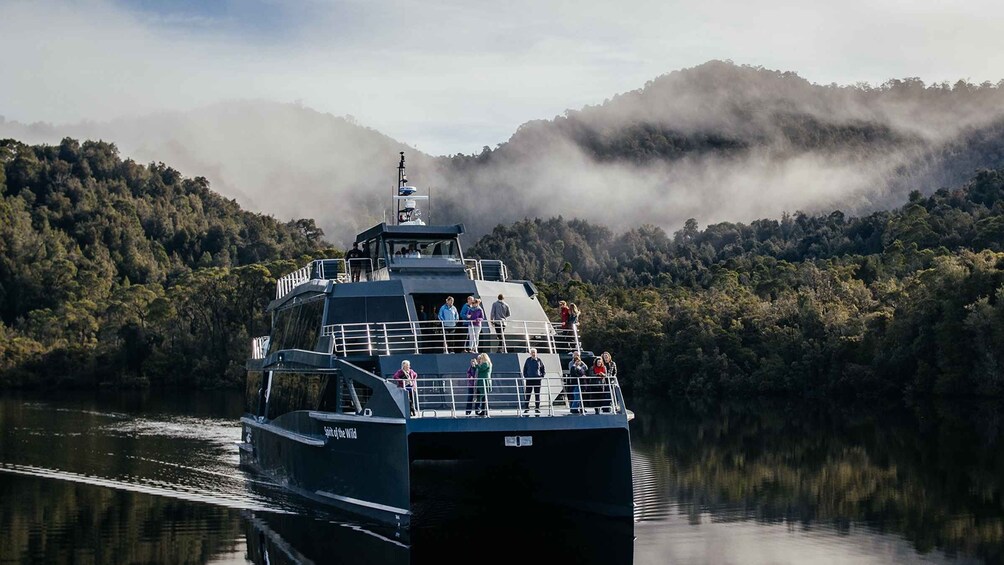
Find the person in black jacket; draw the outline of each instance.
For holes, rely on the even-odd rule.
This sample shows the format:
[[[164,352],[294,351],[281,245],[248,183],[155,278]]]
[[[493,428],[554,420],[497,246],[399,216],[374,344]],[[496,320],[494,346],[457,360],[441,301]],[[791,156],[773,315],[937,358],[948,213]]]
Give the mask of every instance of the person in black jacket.
[[[524,380],[524,386],[526,391],[525,398],[525,405],[524,414],[528,414],[530,407],[530,400],[533,394],[536,393],[535,413],[540,415],[540,405],[541,395],[540,390],[541,380],[545,375],[545,368],[541,359],[537,357],[537,350],[532,347],[529,351],[530,355],[524,363],[522,372]]]

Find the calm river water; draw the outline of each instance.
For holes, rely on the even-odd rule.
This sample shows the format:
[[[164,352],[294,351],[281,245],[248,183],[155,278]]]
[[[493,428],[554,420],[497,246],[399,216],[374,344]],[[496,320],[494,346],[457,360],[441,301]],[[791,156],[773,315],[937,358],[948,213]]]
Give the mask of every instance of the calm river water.
[[[760,401],[724,404],[631,404],[636,514],[634,524],[537,510],[528,502],[524,514],[450,505],[404,532],[367,524],[285,493],[281,488],[238,469],[237,448],[242,399],[239,393],[143,394],[122,395],[0,395],[0,563],[493,563],[501,561],[563,563],[988,563],[1004,561],[1004,452],[1000,403],[845,406]],[[583,465],[596,464],[583,453]]]

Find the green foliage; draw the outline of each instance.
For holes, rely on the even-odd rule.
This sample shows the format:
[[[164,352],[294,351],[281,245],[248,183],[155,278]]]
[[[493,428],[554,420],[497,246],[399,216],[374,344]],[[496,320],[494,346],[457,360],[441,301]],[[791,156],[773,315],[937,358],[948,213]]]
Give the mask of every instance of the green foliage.
[[[114,144],[66,139],[57,147],[27,146],[11,140],[0,141],[0,335],[0,385],[29,386],[43,382],[85,386],[104,384],[122,387],[185,382],[202,386],[229,386],[238,382],[251,335],[268,333],[262,317],[277,276],[293,269],[285,258],[325,256],[323,233],[311,219],[282,223],[273,218],[243,211],[236,203],[212,192],[204,178],[188,179],[160,162],[145,167],[119,157]]]
[[[652,395],[713,394],[878,395],[891,393],[996,395],[1004,393],[1004,209],[1001,199],[1004,174],[985,170],[958,191],[941,190],[926,199],[918,194],[900,210],[851,219],[838,212],[816,218],[801,214],[747,224],[721,223],[700,230],[693,219],[671,238],[657,228],[644,226],[619,235],[579,220],[525,220],[509,227],[499,226],[469,251],[473,256],[501,258],[518,273],[537,282],[552,308],[560,298],[576,302],[583,310],[581,332],[588,348],[614,352],[626,388]]]

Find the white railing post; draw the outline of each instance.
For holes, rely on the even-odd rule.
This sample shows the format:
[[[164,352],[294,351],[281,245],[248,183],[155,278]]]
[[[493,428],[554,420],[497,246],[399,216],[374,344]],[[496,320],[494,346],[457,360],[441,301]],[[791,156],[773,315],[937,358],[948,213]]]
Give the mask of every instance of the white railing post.
[[[572,325],[574,345],[575,348],[574,351],[581,352],[581,349],[579,341],[579,337],[577,331],[577,323],[573,323]]]
[[[414,354],[420,354],[419,348],[418,331],[416,328],[416,322],[412,321],[410,324],[412,330],[415,349]],[[421,323],[419,321],[419,326]]]
[[[448,378],[449,386],[450,397],[451,413],[451,417],[456,419],[456,412],[455,397],[454,393],[453,384],[454,378]]]
[[[584,401],[581,377],[576,377],[576,388],[578,392],[579,404],[579,414],[584,415],[585,413],[585,401]]]
[[[373,354],[373,349],[372,338],[370,330],[370,324],[366,323],[365,326],[366,331],[367,343],[368,354],[371,355]]]
[[[445,329],[445,322],[440,319],[440,325],[441,325],[443,341],[444,349],[444,353],[449,353],[449,347]]]
[[[390,348],[390,344],[386,327],[386,323],[381,323],[382,329],[383,338],[385,342],[385,354],[390,355],[391,353]]]
[[[547,401],[549,417],[554,415],[554,408],[553,397],[551,396],[550,385],[550,379],[544,374],[543,379],[545,386],[547,394]]]
[[[616,402],[614,392],[614,388],[613,381],[614,377],[607,377],[607,386],[610,399],[610,405],[612,413],[616,413]]]
[[[524,320],[523,322],[524,330],[524,337],[525,337],[527,352],[531,348],[531,344],[529,336],[528,327],[528,322]]]
[[[522,374],[521,376],[515,378],[516,398],[516,413],[518,417],[521,414],[523,409],[521,407],[522,401],[525,395],[520,393],[520,386],[523,382]],[[528,411],[529,402],[527,402],[527,409]],[[525,393],[525,383],[523,387]]]
[[[414,397],[415,407],[415,411],[416,415],[421,416],[420,399],[421,394],[420,389],[420,380],[416,380],[414,389],[415,391]]]

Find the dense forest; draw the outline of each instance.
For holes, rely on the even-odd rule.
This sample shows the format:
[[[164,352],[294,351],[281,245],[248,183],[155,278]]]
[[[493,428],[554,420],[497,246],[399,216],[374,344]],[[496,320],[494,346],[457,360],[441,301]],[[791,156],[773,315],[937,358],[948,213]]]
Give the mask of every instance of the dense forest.
[[[1001,394],[1004,390],[1004,171],[985,171],[957,190],[941,190],[926,198],[914,191],[903,208],[853,219],[838,211],[823,216],[785,215],[781,220],[758,220],[749,224],[719,223],[701,230],[693,219],[671,236],[649,225],[616,235],[604,227],[579,220],[535,219],[498,227],[469,251],[475,256],[503,258],[514,272],[538,282],[552,307],[560,298],[577,303],[584,312],[580,322],[587,348],[615,353],[627,388],[653,395],[714,394],[874,395],[885,394]]]
[[[29,146],[10,140],[0,141],[0,315],[0,384],[8,386],[59,384],[67,386],[172,384],[233,385],[241,380],[243,360],[251,335],[268,332],[263,310],[274,288],[275,274],[291,271],[303,255],[323,255],[322,231],[309,219],[283,223],[267,216],[242,211],[236,203],[212,192],[205,178],[186,178],[161,162],[144,166],[120,157],[114,144],[66,139],[57,146]]]
[[[1000,395],[1004,384],[1004,171],[983,171],[962,187],[925,196],[913,191],[903,207],[856,218],[837,212],[815,216],[799,213],[744,223],[718,223],[702,228],[692,219],[671,235],[651,225],[616,233],[601,225],[577,219],[530,219],[498,227],[469,250],[469,255],[504,259],[516,275],[536,282],[552,308],[560,298],[576,302],[584,311],[580,324],[587,348],[614,352],[626,390],[657,396],[763,394],[810,396],[925,395]],[[119,158],[114,144],[65,140],[57,146],[30,146],[7,140],[0,145],[0,386],[142,386],[155,385],[234,386],[240,383],[251,337],[268,332],[264,309],[273,294],[275,280],[312,257],[335,256],[312,219],[283,222],[247,211],[213,193],[204,178],[186,178],[160,162],[144,166]]]

